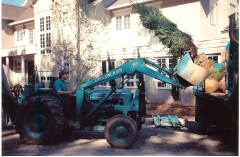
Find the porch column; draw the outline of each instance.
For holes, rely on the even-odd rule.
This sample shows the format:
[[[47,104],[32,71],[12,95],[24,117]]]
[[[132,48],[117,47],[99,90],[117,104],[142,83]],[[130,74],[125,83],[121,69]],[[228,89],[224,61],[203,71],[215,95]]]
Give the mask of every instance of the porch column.
[[[5,71],[6,75],[8,84],[10,85],[9,79],[10,81],[9,68],[9,57],[6,57],[6,73]]]
[[[25,67],[24,56],[21,56],[21,72],[22,86],[26,85],[25,84]]]

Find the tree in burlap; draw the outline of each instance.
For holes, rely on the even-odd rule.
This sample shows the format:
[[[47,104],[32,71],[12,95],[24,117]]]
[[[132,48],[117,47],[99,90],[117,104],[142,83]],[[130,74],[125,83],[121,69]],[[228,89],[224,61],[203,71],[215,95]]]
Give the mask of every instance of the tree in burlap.
[[[178,29],[176,24],[166,18],[160,10],[154,7],[148,7],[144,5],[141,5],[137,3],[134,3],[130,1],[133,6],[136,10],[136,12],[140,14],[140,19],[144,27],[152,31],[154,31],[155,35],[159,38],[159,40],[163,45],[169,49],[169,53],[175,57],[181,57],[184,51],[189,51],[191,55],[192,58],[195,58],[197,55],[197,49],[195,45],[192,40],[191,36],[189,34]]]

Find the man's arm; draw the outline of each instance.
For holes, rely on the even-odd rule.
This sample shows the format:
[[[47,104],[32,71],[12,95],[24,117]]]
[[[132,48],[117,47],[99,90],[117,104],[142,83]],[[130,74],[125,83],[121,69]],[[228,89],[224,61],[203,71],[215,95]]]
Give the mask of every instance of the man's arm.
[[[67,91],[57,90],[57,93],[60,94],[72,94],[76,91],[75,90],[71,90]]]

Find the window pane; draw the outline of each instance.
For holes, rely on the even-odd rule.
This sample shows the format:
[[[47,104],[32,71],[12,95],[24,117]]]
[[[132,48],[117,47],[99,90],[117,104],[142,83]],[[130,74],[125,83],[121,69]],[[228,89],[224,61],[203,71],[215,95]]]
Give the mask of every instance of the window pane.
[[[215,62],[213,63],[218,63],[218,56],[216,55],[214,56],[208,56],[208,60],[209,59],[213,61]]]
[[[47,16],[46,19],[46,30],[51,30],[51,23],[50,16]]]
[[[20,41],[20,31],[17,31],[17,41]]]
[[[41,49],[41,54],[45,54],[45,49],[44,51],[45,45],[45,34],[40,34],[40,47],[42,50]]]
[[[46,47],[51,47],[51,33],[46,33]]]
[[[29,44],[33,44],[33,29],[32,29],[30,30],[29,31]]]
[[[127,86],[133,87],[134,86],[134,82],[127,82]]]
[[[22,41],[23,39],[24,34],[24,30],[20,30],[20,39],[18,40]]]
[[[171,69],[175,68],[173,66],[173,61],[175,61],[171,58],[169,58],[169,68]]]
[[[44,18],[40,18],[40,31],[44,31]]]
[[[122,17],[120,16],[118,17],[116,17],[116,30],[121,30]]]
[[[166,87],[166,83],[164,82],[158,82],[157,87]]]
[[[166,59],[158,59],[158,63],[161,67],[166,68]]]
[[[215,12],[215,6],[212,4],[210,4],[210,14],[209,12],[210,23],[215,24],[215,15],[216,17]]]
[[[125,15],[124,18],[124,29],[130,29],[130,15]]]
[[[113,61],[111,61],[112,68],[114,69],[115,67],[115,62]]]

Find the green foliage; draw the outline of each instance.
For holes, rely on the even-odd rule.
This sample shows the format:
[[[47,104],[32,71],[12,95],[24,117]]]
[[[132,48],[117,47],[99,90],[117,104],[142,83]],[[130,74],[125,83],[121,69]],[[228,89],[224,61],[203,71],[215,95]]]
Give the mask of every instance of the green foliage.
[[[219,70],[215,69],[214,70],[212,74],[207,78],[210,79],[214,79],[219,82],[222,78],[222,76],[223,78],[226,72],[227,72],[226,67],[225,61],[223,61],[222,66]]]
[[[142,25],[146,28],[154,31],[155,32],[155,36],[159,38],[159,40],[165,47],[169,48],[169,53],[175,57],[180,57],[184,51],[189,51],[191,54],[193,58],[197,55],[197,49],[195,45],[193,44],[192,39],[190,35],[178,29],[176,24],[171,21],[164,16],[160,10],[154,7],[149,7],[135,3],[137,4],[132,3],[132,4],[136,10],[136,12],[140,14],[140,19],[142,23]]]

